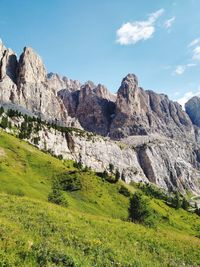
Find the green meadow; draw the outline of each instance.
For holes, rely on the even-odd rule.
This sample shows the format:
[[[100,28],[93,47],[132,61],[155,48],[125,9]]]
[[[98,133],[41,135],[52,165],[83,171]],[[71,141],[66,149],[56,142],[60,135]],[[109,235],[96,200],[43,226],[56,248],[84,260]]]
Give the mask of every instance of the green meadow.
[[[74,167],[73,161],[63,161],[39,150],[25,142],[0,130],[0,267],[5,267],[53,266],[120,266],[124,267],[133,266],[200,266],[200,217],[193,213],[181,209],[175,209],[166,204],[163,200],[148,197],[151,213],[151,227],[128,221],[129,197],[120,193],[120,187],[125,187],[132,193],[140,189],[136,186],[126,185],[122,180],[112,184],[89,170],[81,170]],[[64,173],[72,178],[76,177],[80,180],[81,189],[72,191],[62,191],[69,205],[64,207],[48,202],[48,196],[51,190],[54,178]]]

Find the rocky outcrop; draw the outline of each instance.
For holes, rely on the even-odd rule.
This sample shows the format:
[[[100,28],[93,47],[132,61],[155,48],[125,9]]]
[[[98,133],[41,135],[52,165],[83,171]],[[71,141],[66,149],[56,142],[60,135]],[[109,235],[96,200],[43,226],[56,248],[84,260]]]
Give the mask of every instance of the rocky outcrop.
[[[200,97],[196,96],[194,97],[192,97],[185,105],[185,109],[191,120],[193,124],[199,127],[200,127]]]
[[[157,94],[151,91],[146,91],[139,87],[137,77],[132,74],[128,74],[123,80],[117,94],[116,107],[116,112],[110,128],[110,136],[116,139],[132,135],[146,135],[150,133],[159,133],[172,138],[190,138],[194,141],[194,131],[192,123],[187,114],[183,111],[181,106],[177,103],[169,100],[167,96],[162,94]]]
[[[158,135],[129,137],[120,141],[115,141],[88,133],[83,131],[75,131],[66,133],[62,133],[54,129],[43,126],[39,133],[33,132],[31,137],[28,141],[33,144],[34,137],[39,137],[39,141],[36,147],[50,152],[57,156],[62,155],[64,159],[71,159],[80,162],[84,165],[90,167],[95,171],[102,172],[105,170],[109,171],[109,166],[111,163],[114,167],[114,171],[119,171],[126,181],[128,183],[132,181],[137,182],[153,183],[169,191],[179,189],[183,194],[189,191],[195,194],[200,194],[199,184],[200,180],[200,147],[190,143],[183,143]]]
[[[16,82],[18,65],[17,58],[13,51],[10,49],[6,49],[0,40],[0,102],[3,103],[11,103],[15,102],[15,103],[19,104],[18,93]]]
[[[23,52],[20,57],[19,62],[14,52],[10,49],[6,49],[1,42],[0,45],[0,98],[1,104],[8,108],[13,108],[18,109],[23,112],[41,117],[43,119],[63,125],[76,127],[80,127],[78,120],[70,117],[62,101],[57,95],[55,84],[52,84],[48,78],[44,65],[41,59],[32,48],[25,47]],[[63,84],[69,84],[69,80],[63,79]],[[50,83],[53,86],[49,86]]]
[[[44,119],[47,118],[53,121],[57,120],[59,121],[63,121],[68,118],[65,110],[63,106],[52,90],[48,88],[46,71],[41,59],[31,48],[24,48],[24,51],[20,57],[19,62],[19,66],[17,84],[19,92],[20,98],[20,105],[21,105],[30,111]]]
[[[104,86],[99,84],[97,87],[88,83],[87,83],[81,87],[78,100],[78,104],[77,108],[76,115],[79,121],[83,128],[89,131],[94,132],[101,135],[106,135],[109,133],[109,129],[112,117],[110,116],[114,113],[115,105],[110,99],[111,99],[110,95],[108,91]]]
[[[23,52],[20,57],[19,61],[18,80],[18,86],[20,87],[21,84],[30,83],[36,84],[45,82],[47,77],[46,71],[43,63],[41,59],[35,52],[32,48],[26,47],[25,47]]]
[[[71,117],[76,117],[80,123],[83,128],[89,131],[105,136],[109,134],[109,128],[112,120],[112,116],[115,111],[115,102],[116,98],[114,94],[112,94],[108,91],[106,87],[100,84],[97,86],[89,80],[88,82],[81,86],[79,90],[74,90],[74,86],[71,90],[70,88],[61,90],[58,92],[58,96],[61,98],[66,109]]]
[[[68,79],[66,76],[62,77],[55,73],[50,73],[47,75],[48,87],[55,91],[55,93],[57,93],[62,90],[64,90],[69,93],[74,92],[80,89],[81,85],[80,81]]]

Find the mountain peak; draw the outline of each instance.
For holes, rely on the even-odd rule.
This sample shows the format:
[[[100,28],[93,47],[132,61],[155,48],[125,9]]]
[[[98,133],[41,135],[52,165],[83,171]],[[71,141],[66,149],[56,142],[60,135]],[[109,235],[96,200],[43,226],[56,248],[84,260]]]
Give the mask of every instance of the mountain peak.
[[[200,112],[199,114],[200,108],[200,98],[199,96],[195,96],[191,98],[191,99],[187,101],[185,105],[185,109],[191,120],[193,124],[194,124],[199,127],[200,127]]]
[[[138,85],[138,79],[136,75],[134,74],[128,73],[130,74],[128,74],[123,78],[122,83],[122,84],[126,83],[130,84],[134,84]]]
[[[43,82],[46,80],[47,76],[46,70],[41,58],[40,57],[31,47],[24,47],[23,53],[21,55],[19,61],[19,77],[18,82],[21,83],[26,83],[24,82],[33,83],[38,83]]]

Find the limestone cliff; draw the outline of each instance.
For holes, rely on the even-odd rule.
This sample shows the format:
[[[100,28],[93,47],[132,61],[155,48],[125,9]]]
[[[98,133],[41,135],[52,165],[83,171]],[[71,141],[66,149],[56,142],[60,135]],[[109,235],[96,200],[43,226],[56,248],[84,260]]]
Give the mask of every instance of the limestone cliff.
[[[178,187],[182,192],[190,191],[199,193],[200,161],[200,101],[198,97],[191,99],[186,105],[186,113],[179,104],[168,99],[166,95],[143,89],[139,86],[137,77],[133,74],[128,74],[123,80],[116,95],[109,92],[107,88],[101,84],[97,85],[89,81],[83,84],[77,81],[51,73],[47,74],[43,61],[32,48],[25,47],[19,59],[12,50],[6,48],[0,41],[0,104],[7,108],[17,109],[32,116],[38,116],[44,120],[61,125],[85,130],[80,135],[80,130],[64,134],[52,128],[44,127],[38,132],[39,142],[37,146],[41,149],[51,150],[54,154],[79,161],[95,170],[102,171],[109,168],[110,162],[116,167],[127,182],[134,181],[152,182],[170,190]],[[34,132],[28,141],[33,143]],[[14,122],[20,126],[20,122]]]

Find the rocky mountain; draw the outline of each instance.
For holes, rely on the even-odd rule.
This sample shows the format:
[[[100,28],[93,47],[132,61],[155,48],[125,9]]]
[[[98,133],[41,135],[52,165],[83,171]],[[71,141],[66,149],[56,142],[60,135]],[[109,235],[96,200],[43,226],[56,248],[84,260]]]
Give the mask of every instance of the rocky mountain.
[[[23,52],[18,59],[13,51],[6,48],[0,41],[0,103],[6,108],[17,109],[32,116],[38,116],[45,120],[64,126],[76,128],[95,133],[80,135],[69,133],[65,135],[61,132],[46,128],[38,132],[38,136],[32,136],[28,141],[32,143],[35,137],[39,137],[38,148],[50,150],[55,154],[78,161],[98,171],[109,170],[109,164],[113,164],[127,182],[134,181],[152,182],[167,189],[179,188],[183,192],[190,191],[199,193],[200,161],[200,117],[199,113],[200,99],[196,97],[191,99],[186,105],[186,111],[176,102],[171,101],[166,95],[143,89],[139,86],[137,77],[133,74],[128,74],[123,80],[116,94],[110,93],[106,87],[100,84],[96,85],[90,81],[82,84],[78,81],[66,78],[53,73],[48,74],[41,59],[32,48],[25,47]],[[13,122],[16,127],[16,123],[20,126],[19,122]]]
[[[192,97],[185,105],[185,109],[191,120],[193,124],[199,127],[200,127],[200,97],[196,96]]]
[[[56,96],[55,89],[56,85],[52,83],[52,80],[48,78],[44,65],[40,57],[36,54],[32,48],[25,47],[23,52],[18,60],[12,49],[6,49],[1,42],[0,49],[0,80],[1,102],[4,106],[16,108],[26,113],[33,114],[47,120],[70,126],[71,124],[79,126],[79,123],[68,116],[67,111],[59,97]]]
[[[181,106],[176,102],[170,101],[166,95],[162,94],[157,94],[152,91],[146,91],[139,87],[137,78],[135,75],[129,74],[123,80],[117,94],[116,107],[116,113],[111,125],[110,136],[117,138],[133,135],[146,135],[150,133],[159,133],[168,137],[174,138],[174,137],[178,139],[184,137],[194,139],[194,131],[192,123],[188,115],[183,110]]]

